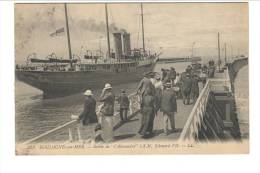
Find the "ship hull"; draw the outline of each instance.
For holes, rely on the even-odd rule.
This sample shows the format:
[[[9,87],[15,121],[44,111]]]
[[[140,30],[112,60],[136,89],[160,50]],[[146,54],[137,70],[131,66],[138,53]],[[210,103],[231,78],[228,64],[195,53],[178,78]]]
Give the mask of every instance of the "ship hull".
[[[149,65],[137,67],[135,70],[131,71],[125,70],[127,71],[118,72],[96,71],[73,71],[59,72],[37,71],[16,71],[16,75],[17,79],[31,86],[39,89],[43,91],[44,98],[60,97],[77,93],[85,91],[87,89],[96,89],[104,87],[105,83],[110,83],[112,86],[115,85],[134,82],[137,82],[142,79],[144,73],[153,70],[155,64],[149,64]]]

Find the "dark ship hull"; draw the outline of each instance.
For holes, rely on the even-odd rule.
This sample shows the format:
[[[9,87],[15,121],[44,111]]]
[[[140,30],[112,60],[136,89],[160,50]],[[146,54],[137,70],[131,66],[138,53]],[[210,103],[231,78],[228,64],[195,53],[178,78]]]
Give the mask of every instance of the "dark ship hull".
[[[112,86],[125,83],[137,82],[143,78],[143,73],[148,72],[153,70],[155,62],[144,65],[128,68],[117,69],[116,72],[114,69],[107,71],[109,70],[85,71],[57,71],[53,72],[49,71],[33,71],[25,70],[27,71],[20,70],[16,70],[16,75],[17,79],[31,86],[39,89],[43,91],[44,98],[60,97],[77,93],[85,91],[87,89],[95,89],[104,87],[105,83],[110,83]]]

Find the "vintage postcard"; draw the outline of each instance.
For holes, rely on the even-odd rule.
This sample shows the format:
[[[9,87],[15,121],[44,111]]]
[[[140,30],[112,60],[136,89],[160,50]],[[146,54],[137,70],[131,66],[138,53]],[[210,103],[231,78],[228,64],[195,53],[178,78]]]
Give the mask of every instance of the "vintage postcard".
[[[15,3],[15,114],[16,155],[54,155],[122,154],[249,154],[249,117],[248,30],[248,3],[161,3],[89,3]]]

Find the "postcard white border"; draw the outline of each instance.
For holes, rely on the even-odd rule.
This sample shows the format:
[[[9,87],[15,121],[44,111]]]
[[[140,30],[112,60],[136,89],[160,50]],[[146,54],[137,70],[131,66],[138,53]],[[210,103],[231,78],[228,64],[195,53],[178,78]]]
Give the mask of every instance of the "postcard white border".
[[[250,79],[250,154],[246,155],[172,155],[162,156],[158,155],[138,156],[126,156],[122,155],[118,156],[15,156],[15,143],[14,88],[14,34],[13,30],[14,26],[14,2],[0,2],[0,93],[0,173],[17,173],[21,172],[32,173],[63,172],[61,173],[84,172],[137,172],[189,172],[212,173],[227,172],[246,173],[244,172],[256,173],[260,173],[260,126],[259,95],[260,53],[260,24],[259,20],[260,14],[260,2],[249,2],[250,23],[249,27],[250,33],[249,63]],[[17,1],[21,3],[26,1]]]

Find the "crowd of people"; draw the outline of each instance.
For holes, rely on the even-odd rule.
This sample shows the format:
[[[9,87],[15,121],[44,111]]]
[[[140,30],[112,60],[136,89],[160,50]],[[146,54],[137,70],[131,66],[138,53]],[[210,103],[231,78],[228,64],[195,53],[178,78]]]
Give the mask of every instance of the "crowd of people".
[[[96,99],[95,99],[91,90],[86,90],[84,93],[85,97],[84,108],[82,112],[79,116],[72,116],[73,119],[77,119],[80,123],[81,127],[81,129],[85,129],[87,125],[91,130],[87,133],[91,133],[90,138],[90,140],[95,140],[96,136],[97,136],[97,132],[101,130],[101,140],[108,143],[108,142],[112,142],[114,138],[114,129],[113,118],[115,110],[114,110],[116,98],[111,86],[108,82],[103,89],[98,101],[102,103],[98,108],[98,111],[96,108]],[[124,89],[121,94],[117,99],[118,102],[120,106],[120,116],[122,122],[127,121],[127,115],[130,103],[127,95]],[[89,138],[89,136],[87,136],[84,140],[83,134],[81,137],[83,141]]]
[[[163,130],[165,135],[168,135],[170,131],[174,132],[176,130],[175,125],[175,115],[177,112],[177,99],[182,97],[184,105],[189,105],[192,98],[194,104],[199,95],[199,77],[191,66],[188,66],[183,74],[177,73],[173,67],[169,69],[161,69],[161,74],[156,73],[152,72],[144,74],[144,77],[139,84],[137,93],[140,95],[141,105],[141,111],[142,115],[141,126],[139,132],[140,135],[144,137],[147,136],[153,136],[153,124],[155,116],[161,111],[163,119],[164,125]]]
[[[175,69],[173,68],[172,68],[169,70],[165,69],[161,69],[162,79],[163,83],[171,83],[171,85],[175,92],[177,98],[182,98],[183,100],[183,104],[188,105],[192,102],[190,102],[191,98],[193,101],[193,103],[195,103],[199,95],[199,82],[202,81],[201,75],[197,73],[196,69],[189,65],[186,69],[185,72],[180,73],[176,73]],[[206,77],[205,75],[205,79],[206,81]]]
[[[161,74],[154,72],[145,73],[137,88],[136,93],[139,95],[141,119],[141,123],[138,132],[141,137],[146,137],[153,136],[153,128],[155,116],[161,114],[164,123],[163,130],[165,135],[175,131],[175,115],[177,112],[177,99],[183,99],[183,104],[188,105],[192,103],[195,103],[199,95],[199,82],[204,83],[204,77],[199,75],[193,67],[189,65],[183,73],[177,73],[173,67],[169,69],[161,69]],[[120,111],[120,118],[122,122],[126,122],[128,118],[127,114],[129,109],[130,102],[125,90],[122,90],[121,95],[116,98],[111,86],[108,82],[102,91],[98,101],[103,103],[96,112],[96,101],[91,90],[88,90],[84,93],[85,97],[84,109],[80,115],[77,118],[83,126],[92,126],[93,130],[93,139],[99,129],[102,131],[101,135],[103,142],[112,142],[114,138],[113,121],[114,111],[114,107],[116,100],[120,106],[119,113]],[[203,68],[201,71],[203,75]]]

